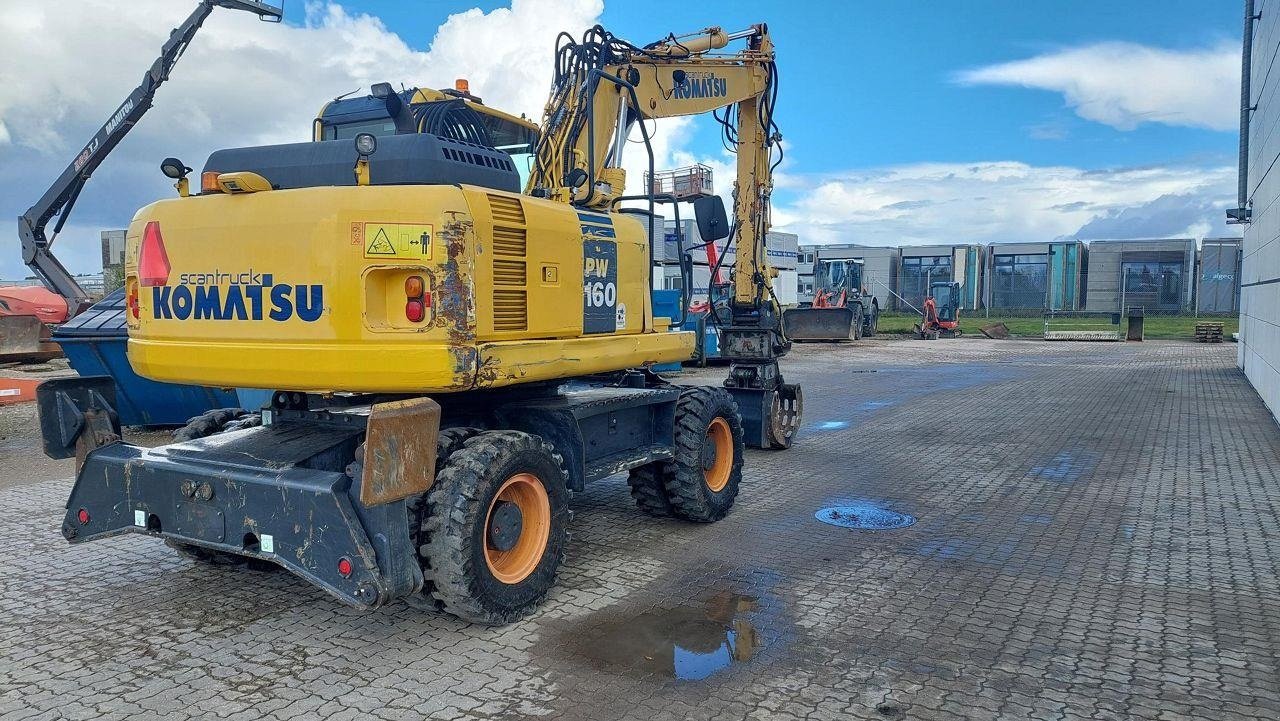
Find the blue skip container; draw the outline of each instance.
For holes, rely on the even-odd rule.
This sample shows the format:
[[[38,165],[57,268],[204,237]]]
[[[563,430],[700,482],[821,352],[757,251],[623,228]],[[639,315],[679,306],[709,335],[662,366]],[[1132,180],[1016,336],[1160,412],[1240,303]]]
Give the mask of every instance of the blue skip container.
[[[127,341],[124,290],[117,290],[55,330],[52,339],[59,343],[72,368],[82,376],[108,375],[114,379],[117,390],[117,409],[122,425],[139,426],[182,425],[193,417],[212,409],[241,406],[235,391],[190,385],[157,382],[141,377],[132,370],[126,355]]]

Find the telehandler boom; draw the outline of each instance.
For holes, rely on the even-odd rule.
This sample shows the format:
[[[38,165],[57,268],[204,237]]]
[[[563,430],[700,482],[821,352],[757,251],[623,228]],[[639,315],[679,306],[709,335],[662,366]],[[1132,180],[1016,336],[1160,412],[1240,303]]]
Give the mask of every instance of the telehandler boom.
[[[732,35],[715,29],[638,49],[598,28],[558,46],[554,89],[542,128],[486,106],[464,85],[440,91],[375,84],[367,97],[336,99],[320,111],[311,142],[215,151],[203,165],[196,194],[176,157],[161,163],[181,196],[141,208],[127,232],[126,271],[130,362],[149,379],[273,390],[269,405],[256,411],[222,410],[195,419],[167,446],[149,449],[122,442],[109,378],[48,381],[37,392],[46,453],[79,460],[62,530],[74,543],[131,532],[160,536],[183,554],[200,561],[265,561],[284,567],[345,602],[370,609],[402,597],[481,623],[507,623],[531,611],[553,586],[568,541],[568,495],[589,482],[626,471],[634,499],[644,512],[712,523],[728,514],[738,494],[745,445],[787,447],[799,423],[799,389],[783,383],[776,359],[786,352],[763,247],[777,134],[772,118],[777,75],[767,29],[762,24]],[[719,197],[701,198],[694,207],[705,240],[731,238],[739,247],[721,331],[734,365],[724,387],[673,386],[646,368],[692,357],[694,334],[672,331],[673,319],[654,316],[650,293],[655,204],[671,198],[625,195],[620,158],[630,128],[651,118],[721,109],[740,156],[732,224]],[[714,55],[730,41],[744,41],[740,52]],[[531,161],[524,193],[518,167]]]
[[[17,220],[24,261],[48,288],[67,300],[70,315],[76,315],[90,304],[89,295],[51,252],[51,246],[68,219],[73,206],[91,175],[148,110],[160,85],[166,81],[177,62],[213,9],[219,7],[250,11],[269,23],[282,20],[282,9],[254,0],[202,0],[182,24],[173,30],[161,49],[160,55],[143,76],[142,80],[34,205]],[[46,234],[47,223],[57,216],[52,238]]]

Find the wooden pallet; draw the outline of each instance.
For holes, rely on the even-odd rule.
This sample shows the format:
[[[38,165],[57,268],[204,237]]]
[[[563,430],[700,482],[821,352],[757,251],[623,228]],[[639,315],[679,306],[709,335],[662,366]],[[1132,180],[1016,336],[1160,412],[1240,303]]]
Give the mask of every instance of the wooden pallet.
[[[1219,343],[1223,342],[1223,324],[1220,322],[1198,322],[1195,327],[1195,341],[1203,343]]]

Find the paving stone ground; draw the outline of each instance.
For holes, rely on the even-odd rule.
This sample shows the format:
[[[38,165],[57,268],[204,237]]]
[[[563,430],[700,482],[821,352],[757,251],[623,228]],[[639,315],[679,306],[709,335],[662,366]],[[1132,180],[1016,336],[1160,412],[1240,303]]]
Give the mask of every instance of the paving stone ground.
[[[1234,363],[1234,346],[1180,343],[1088,344],[971,340],[925,342],[876,340],[853,346],[806,346],[784,360],[788,379],[802,383],[807,407],[802,437],[788,453],[751,452],[739,504],[726,520],[707,527],[649,518],[636,511],[620,476],[597,484],[575,498],[575,533],[559,588],[540,612],[526,622],[497,630],[397,605],[371,613],[348,609],[287,574],[193,566],[153,539],[135,536],[70,547],[58,531],[69,478],[0,487],[0,719],[451,719],[1271,719],[1280,718],[1280,430]],[[919,519],[905,529],[862,532],[819,523],[816,510],[866,501]],[[718,382],[722,368],[695,374]]]

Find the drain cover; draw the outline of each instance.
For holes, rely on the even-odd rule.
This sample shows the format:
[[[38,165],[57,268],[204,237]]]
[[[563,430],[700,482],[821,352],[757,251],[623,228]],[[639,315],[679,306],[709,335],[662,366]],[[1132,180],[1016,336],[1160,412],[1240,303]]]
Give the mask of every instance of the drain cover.
[[[873,530],[882,530],[902,528],[913,525],[916,520],[913,516],[899,513],[870,504],[857,504],[859,505],[840,506],[821,509],[814,515],[818,520],[833,525],[847,528]]]

